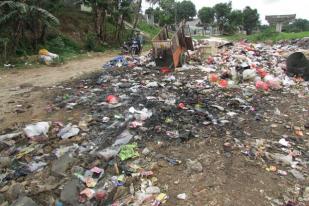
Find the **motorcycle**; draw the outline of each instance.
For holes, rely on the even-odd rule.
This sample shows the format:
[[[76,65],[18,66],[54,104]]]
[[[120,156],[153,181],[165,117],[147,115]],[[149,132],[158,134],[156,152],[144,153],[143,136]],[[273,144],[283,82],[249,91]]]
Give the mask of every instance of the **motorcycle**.
[[[138,55],[140,54],[142,49],[138,41],[139,40],[133,39],[132,40],[128,42],[124,42],[121,48],[122,54],[126,55],[130,55],[129,54],[133,56],[134,55]]]

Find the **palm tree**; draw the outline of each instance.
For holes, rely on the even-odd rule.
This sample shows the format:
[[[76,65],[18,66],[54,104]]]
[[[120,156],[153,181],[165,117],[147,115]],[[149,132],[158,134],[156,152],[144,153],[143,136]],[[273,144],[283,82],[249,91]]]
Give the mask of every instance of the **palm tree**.
[[[59,25],[59,20],[53,15],[47,11],[41,8],[37,7],[33,5],[29,5],[23,1],[22,2],[14,1],[2,1],[0,4],[0,28],[2,27],[11,30],[11,35],[10,39],[12,43],[12,50],[15,51],[20,41],[25,35],[28,30],[31,34],[31,38],[36,42],[39,38],[43,39],[41,35],[45,36],[47,28],[57,25]]]

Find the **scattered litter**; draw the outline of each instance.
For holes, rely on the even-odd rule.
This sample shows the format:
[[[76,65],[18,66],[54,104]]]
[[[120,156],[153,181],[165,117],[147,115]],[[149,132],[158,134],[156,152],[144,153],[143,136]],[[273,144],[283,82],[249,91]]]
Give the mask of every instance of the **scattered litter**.
[[[57,135],[57,136],[62,138],[63,139],[67,139],[74,136],[78,135],[80,130],[76,125],[72,125],[70,122],[69,124],[65,126],[65,127],[61,129]]]

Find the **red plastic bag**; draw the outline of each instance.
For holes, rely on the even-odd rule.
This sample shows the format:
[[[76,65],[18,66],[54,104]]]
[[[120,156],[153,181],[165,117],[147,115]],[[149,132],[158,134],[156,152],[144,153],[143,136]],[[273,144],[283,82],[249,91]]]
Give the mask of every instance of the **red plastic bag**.
[[[268,91],[269,89],[269,85],[266,83],[262,81],[257,81],[255,87],[256,85],[256,89],[261,90]]]
[[[261,68],[257,68],[256,70],[258,74],[261,78],[263,78],[268,74],[265,70]]]
[[[187,109],[184,103],[182,102],[178,104],[178,108],[181,109]]]
[[[228,81],[226,80],[220,80],[219,85],[221,88],[227,88],[228,86]]]
[[[210,74],[209,77],[209,81],[213,83],[218,81],[219,79],[218,75],[216,74]]]
[[[160,72],[164,74],[167,74],[171,72],[171,70],[169,68],[165,67],[164,67],[160,69]]]
[[[117,104],[118,102],[118,97],[117,97],[113,95],[108,95],[106,98],[106,102],[110,104]]]

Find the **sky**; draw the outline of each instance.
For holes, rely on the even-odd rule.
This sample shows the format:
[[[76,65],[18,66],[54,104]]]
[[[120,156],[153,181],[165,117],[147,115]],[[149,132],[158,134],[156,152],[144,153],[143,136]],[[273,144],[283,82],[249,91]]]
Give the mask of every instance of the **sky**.
[[[244,7],[249,6],[258,10],[262,24],[268,24],[264,17],[267,15],[277,15],[292,14],[296,14],[296,18],[301,18],[309,20],[309,0],[232,0],[232,5],[233,9],[238,9],[242,10]],[[218,3],[225,2],[229,2],[229,0],[191,0],[196,6],[197,10],[205,6],[207,7],[211,7]],[[147,9],[150,5],[143,0],[143,10]],[[182,0],[175,0],[180,1]]]

